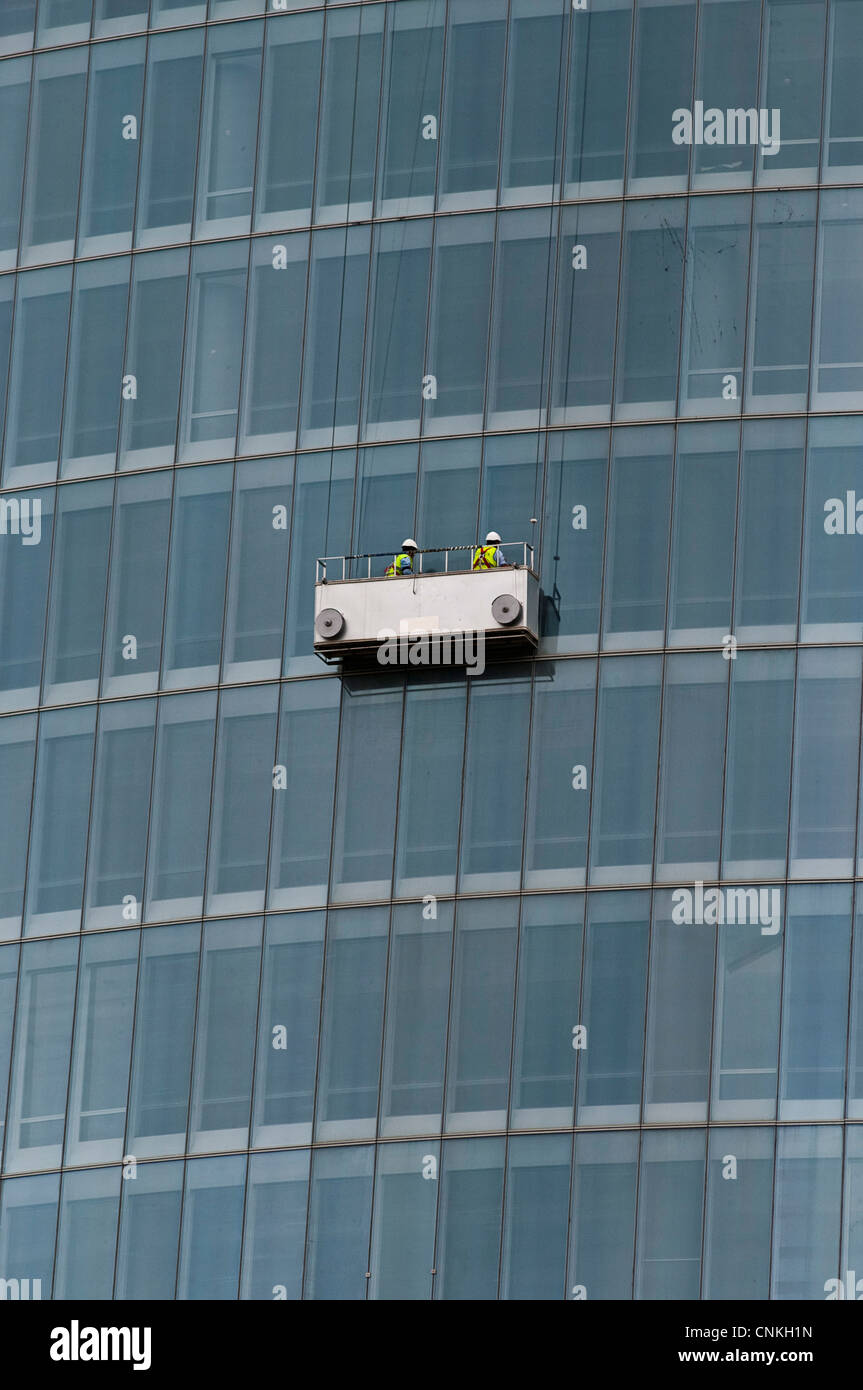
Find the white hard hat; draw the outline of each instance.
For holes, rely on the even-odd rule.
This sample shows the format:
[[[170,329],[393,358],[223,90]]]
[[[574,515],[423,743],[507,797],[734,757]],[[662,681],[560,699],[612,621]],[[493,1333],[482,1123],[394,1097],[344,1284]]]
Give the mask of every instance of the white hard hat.
[[[490,531],[485,538],[487,543],[500,543],[501,539],[500,535],[494,531]]]
[[[402,542],[403,550],[418,550],[418,546],[415,540],[411,538],[407,538]]]

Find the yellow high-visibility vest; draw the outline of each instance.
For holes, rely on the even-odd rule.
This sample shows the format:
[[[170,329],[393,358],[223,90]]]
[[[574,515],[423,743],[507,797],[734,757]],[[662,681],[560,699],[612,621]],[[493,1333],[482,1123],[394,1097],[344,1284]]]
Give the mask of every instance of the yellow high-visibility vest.
[[[392,577],[412,572],[412,563],[411,558],[406,552],[402,552],[395,556],[392,564],[388,566],[385,572],[385,577]]]
[[[476,549],[474,554],[472,568],[473,570],[488,569],[498,567],[498,563],[496,557],[496,553],[498,548],[496,544],[481,546]]]

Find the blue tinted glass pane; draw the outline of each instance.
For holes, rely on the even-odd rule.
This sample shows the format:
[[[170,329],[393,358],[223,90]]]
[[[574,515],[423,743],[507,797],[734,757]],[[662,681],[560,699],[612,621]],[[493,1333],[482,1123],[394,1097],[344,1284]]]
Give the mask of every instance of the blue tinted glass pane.
[[[800,571],[800,534],[802,522],[803,448],[802,422],[775,421],[747,423],[744,428],[737,545],[735,610],[735,630],[740,640],[787,639],[795,637]]]
[[[662,4],[638,5],[632,79],[632,105],[629,165],[630,179],[642,181],[641,187],[685,188],[690,151],[686,145],[676,145],[672,139],[672,112],[676,109],[692,109],[696,8],[695,0],[668,0]]]
[[[408,687],[405,702],[395,890],[400,897],[454,891],[458,844],[458,829],[454,814],[462,771],[466,694],[463,682],[450,685]]]
[[[359,677],[345,683],[340,744],[333,872],[333,898],[338,901],[389,896],[392,875],[398,769],[402,714],[402,689],[376,685],[374,678]],[[367,815],[370,803],[377,809],[374,818]]]
[[[663,1122],[706,1120],[711,1036],[711,1013],[717,928],[706,923],[680,924],[677,896],[665,891],[655,894],[651,949],[645,1075],[645,1120]]]
[[[626,206],[622,299],[617,352],[616,414],[621,420],[675,414],[684,256],[682,207],[677,199],[671,205],[653,201]],[[654,71],[663,83],[663,124],[670,101],[666,93],[667,74],[663,60],[658,60]],[[647,16],[659,14],[655,8],[640,11]]]
[[[423,394],[427,388],[423,378],[432,226],[427,220],[380,224],[374,248],[374,271],[372,279],[370,323],[368,332],[366,400],[364,438],[389,438],[417,434]]]
[[[851,1017],[848,1056],[848,1093],[847,1112],[850,1117],[863,1117],[863,948],[861,944],[863,897],[858,895],[855,906],[851,1002]]]
[[[571,21],[570,36],[571,50],[566,129],[566,197],[576,197],[581,192],[621,192],[623,176],[633,8],[624,0],[595,0],[588,12],[575,13]]]
[[[702,1216],[705,1174],[705,1136],[703,1131],[672,1130],[665,1133],[649,1132],[644,1135],[641,1158],[635,1298],[673,1300],[697,1298],[699,1293],[702,1238]]]
[[[173,1299],[175,1291],[184,1165],[180,1162],[142,1164],[137,1168],[135,1181],[123,1181],[115,1295],[116,1299],[159,1301]]]
[[[855,548],[856,526],[860,525],[863,499],[863,451],[850,419],[815,421],[810,430],[804,527],[803,590],[801,605],[801,636],[803,640],[859,640],[863,630],[863,582]]]
[[[0,940],[19,935],[24,896],[27,846],[33,779],[36,726],[35,715],[0,721]],[[3,1069],[0,1061],[0,1077]]]
[[[191,925],[147,930],[143,936],[136,1008],[135,1040],[132,1064],[128,1140],[129,1151],[140,1158],[185,1151],[198,969],[200,927]]]
[[[536,426],[547,402],[549,338],[547,319],[554,275],[554,255],[550,214],[538,211],[502,214],[498,223],[487,425],[497,428]]]
[[[292,468],[289,460],[253,461],[236,471],[227,605],[223,680],[260,679],[278,676],[281,667],[292,490]]]
[[[54,497],[52,492],[22,494],[21,498],[5,497],[0,515],[5,516],[6,534],[0,553],[0,708],[7,709],[38,704],[50,560]]]
[[[808,383],[815,239],[815,195],[799,194],[789,200],[785,194],[756,199],[752,250],[750,300],[751,361],[746,393],[753,409],[805,409]]]
[[[766,108],[781,110],[781,149],[774,155],[759,154],[758,183],[813,183],[817,176],[822,108],[822,56],[824,49],[826,12],[818,0],[768,0],[763,18],[766,65],[762,59],[762,88]]]
[[[144,78],[144,40],[130,42],[100,45],[94,49],[89,80],[87,124],[79,226],[79,254],[94,254],[131,248],[137,177]]]
[[[36,58],[31,102],[27,178],[24,202],[22,253],[23,260],[45,261],[70,257],[73,251],[78,204],[88,51],[85,47],[42,55]],[[89,23],[79,37],[87,38]],[[63,40],[55,34],[52,38],[55,43]]]
[[[323,951],[324,917],[319,912],[268,916],[263,959],[263,974],[258,1029],[253,1142],[254,1147],[271,1147],[277,1144],[310,1141],[314,1098]]]
[[[714,878],[719,870],[723,763],[729,666],[716,654],[684,657],[669,657],[666,667],[656,853],[657,876],[665,880]]]
[[[558,180],[561,149],[560,116],[566,79],[564,39],[567,7],[559,0],[514,0],[511,8],[503,134],[502,201],[534,202],[551,196]]]
[[[0,1118],[0,1150],[5,1130],[6,1108],[8,1095],[9,1066],[11,1053],[18,970],[18,947],[10,945],[0,948]],[[2,1239],[2,1215],[0,1215],[0,1239]]]
[[[317,1108],[317,1138],[366,1138],[374,1135],[377,1112],[387,948],[388,912],[377,907],[335,912],[329,918]]]
[[[9,275],[3,277],[0,287],[0,370],[4,378],[8,382],[12,327],[13,306],[15,294],[15,276]],[[0,427],[4,425],[6,410],[6,391],[0,393]]]
[[[751,206],[749,197],[714,200],[693,202],[687,232],[689,255],[685,288],[681,370],[680,415],[716,414],[737,415],[741,409]]]
[[[388,1135],[430,1133],[441,1126],[452,947],[452,904],[436,903],[423,906],[404,906],[395,908],[388,977],[381,1133]]]
[[[146,27],[149,8],[148,0],[96,0],[94,12],[94,37],[131,31]]]
[[[632,1295],[638,1156],[638,1133],[619,1132],[606,1134],[580,1134],[575,1147],[567,1297],[573,1299],[630,1299]]]
[[[860,712],[861,652],[835,650],[801,652],[798,665],[797,702],[792,790],[790,873],[797,877],[845,875],[853,871],[857,806],[857,768],[852,765],[858,742]]]
[[[786,921],[783,985],[782,1047],[779,1119],[841,1119],[844,1108],[847,1032],[846,1003],[848,995],[851,937],[851,885],[803,885],[790,889]]]
[[[55,476],[59,450],[72,270],[70,266],[19,275],[8,398],[3,477],[4,486],[52,481]]]
[[[70,353],[67,371],[67,407],[64,419],[61,466],[61,475],[66,477],[113,471],[118,439],[118,427],[122,396],[133,387],[120,377],[119,366],[123,359],[130,264],[126,257],[81,263],[76,276],[72,314]]]
[[[207,0],[151,0],[152,8],[151,22],[154,27],[163,27],[183,23],[193,23],[206,18]]]
[[[371,575],[382,576],[393,550],[399,550],[402,536],[412,533],[416,491],[417,451],[415,444],[390,447],[366,448],[358,452],[358,483],[355,504],[353,552],[358,555],[373,555]],[[356,577],[368,575],[368,565],[356,566]]]
[[[317,233],[313,239],[304,363],[301,444],[312,447],[356,442],[358,429],[370,239],[369,228],[348,228]]]
[[[3,193],[0,208],[0,265],[5,270],[16,263],[20,218],[31,69],[31,61],[23,59],[3,64],[0,70],[0,127],[5,131],[0,160],[0,189]],[[0,17],[0,52],[4,46],[2,36],[4,17]]]
[[[772,1299],[824,1299],[825,1280],[838,1270],[842,1181],[842,1134],[839,1126],[793,1126],[779,1129],[777,1141],[772,1262],[770,1295]]]
[[[171,686],[214,683],[218,676],[221,653],[233,470],[230,464],[184,470],[177,475],[173,508],[171,552],[165,628],[164,685]]]
[[[316,220],[320,221],[354,220],[371,215],[375,164],[383,40],[384,5],[374,5],[328,14],[325,44],[317,174]]]
[[[849,1127],[846,1133],[845,1173],[843,1205],[842,1256],[840,1268],[844,1276],[846,1297],[858,1297],[863,1290],[863,1281],[855,1274],[861,1263],[861,1209],[863,1205],[863,1189],[860,1184],[863,1177],[863,1148],[858,1127]],[[846,1271],[855,1270],[853,1291],[849,1287],[851,1282]],[[829,1289],[825,1287],[825,1293],[829,1293]]]
[[[746,109],[756,106],[759,43],[762,7],[761,0],[703,0],[699,16],[698,51],[695,91],[707,109]],[[730,133],[726,127],[722,144],[709,144],[706,139],[694,147],[692,187],[697,188],[750,184],[752,177],[754,146],[729,149]]]
[[[716,1119],[773,1119],[776,1107],[782,956],[781,915],[777,930],[764,931],[760,923],[740,923],[720,930],[717,970],[717,1000],[715,1016],[713,1052],[712,1113]],[[773,890],[767,891],[764,905],[769,913]]]
[[[626,1123],[638,1122],[642,1087],[642,1071],[650,902],[647,893],[589,894],[580,1024],[586,1028],[589,1045],[580,1057],[577,1119],[579,1124]]]
[[[54,1259],[60,1174],[44,1175],[5,1181],[2,1188],[2,1206],[0,1210],[0,1265],[7,1273],[5,1277],[18,1280],[19,1298],[39,1299],[50,1297]]]
[[[558,270],[551,422],[576,423],[609,419],[614,361],[614,339],[617,310],[620,245],[620,207],[608,204],[565,209],[557,248]]]
[[[567,1222],[569,1205],[572,1141],[569,1135],[517,1136],[509,1143],[500,1297],[509,1300],[559,1300],[563,1293],[566,1268]]]
[[[769,1288],[770,1237],[773,1190],[773,1133],[766,1128],[712,1130],[710,1134],[708,1156],[703,1298],[714,1300],[767,1300]]]
[[[122,403],[120,438],[120,467],[128,469],[170,464],[174,458],[177,430],[182,346],[188,272],[188,252],[184,250],[136,256],[134,261],[126,351],[125,374],[134,378],[134,389],[127,387]]]
[[[138,932],[103,933],[82,942],[66,1136],[66,1163],[117,1162],[123,1155],[135,991],[138,963]]]
[[[494,1300],[497,1296],[500,1248],[505,1140],[492,1138],[449,1141],[444,1146],[436,1260],[435,1298],[446,1300]]]
[[[523,903],[520,941],[514,1053],[511,1126],[523,1128],[571,1124],[577,1051],[578,1005],[581,977],[583,894],[530,896]]]
[[[246,1300],[300,1299],[301,1291],[309,1178],[309,1150],[292,1152],[251,1155],[245,1221],[242,1280],[240,1297]]]
[[[736,424],[682,427],[678,435],[668,623],[672,645],[718,644],[729,628],[731,612],[735,515],[738,482],[738,430]],[[692,544],[693,537],[698,535],[698,547]]]
[[[426,356],[428,372],[435,376],[435,394],[423,401],[423,432],[428,434],[481,428],[485,387],[492,270],[494,228],[491,216],[444,219],[436,224],[428,346]]]
[[[450,7],[446,52],[440,195],[442,207],[476,207],[493,205],[497,189],[506,34],[506,0],[468,0],[457,7]]]
[[[462,903],[459,910],[454,954],[447,1090],[447,1129],[455,1131],[492,1129],[505,1125],[509,1089],[516,957],[518,899],[503,898]]]
[[[381,211],[390,214],[432,210],[439,136],[441,85],[445,6],[443,0],[409,0],[391,8],[392,24],[388,39],[382,121],[382,169],[379,178],[378,206]]]
[[[250,230],[261,73],[262,24],[252,24],[209,29],[208,37],[197,182],[196,237],[241,234]]]
[[[608,501],[603,644],[606,648],[660,645],[665,622],[668,567],[668,518],[671,502],[671,438],[665,429],[617,431],[614,438],[611,481]]]
[[[78,942],[70,937],[58,940],[31,943],[22,950],[16,1017],[16,1032],[11,1076],[9,1113],[4,1164],[6,1172],[58,1167],[61,1159],[74,1005]]]
[[[216,709],[216,693],[161,699],[153,783],[154,791],[148,853],[146,919],[153,921],[199,914],[202,907],[212,780]]]
[[[221,698],[214,787],[214,809],[209,850],[207,912],[219,912],[261,910],[265,900],[268,842],[273,792],[278,690],[275,686],[226,691]]]
[[[64,1177],[57,1245],[54,1296],[59,1299],[110,1299],[113,1288],[117,1225],[120,1199],[121,1170],[118,1166],[67,1173]]]
[[[140,694],[156,689],[160,664],[171,503],[171,476],[166,472],[120,478],[115,495],[111,562],[103,662],[103,694]]]
[[[598,640],[607,479],[608,432],[601,431],[555,433],[549,438],[542,553],[543,590],[546,597],[542,615],[544,650],[594,650]]]
[[[723,874],[783,876],[787,851],[789,786],[794,687],[794,653],[771,653],[743,652],[732,662],[723,837]]]
[[[92,7],[92,0],[41,0],[37,29],[37,43],[56,44],[86,40],[89,36]]]
[[[478,500],[481,442],[478,438],[424,444],[421,450],[419,488],[417,508],[417,530],[422,539],[422,547],[446,546],[454,536],[463,544],[475,530]],[[423,556],[423,572],[438,570],[445,564],[444,554],[426,552]]]
[[[11,0],[0,14],[0,52],[10,52],[32,47],[36,0]]]
[[[340,690],[338,681],[329,681],[325,684],[300,682],[283,685],[276,765],[285,769],[286,787],[277,787],[274,799],[269,898],[270,907],[322,904],[326,898],[329,869]]]
[[[369,1146],[316,1150],[314,1156],[306,1256],[305,1299],[359,1301],[366,1298],[374,1157],[374,1149]]]
[[[525,876],[526,888],[573,886],[584,882],[586,861],[596,677],[595,662],[562,662],[536,665],[531,737],[531,770],[528,794]]]
[[[235,1300],[238,1296],[246,1170],[245,1156],[196,1160],[187,1164],[177,1298],[193,1300]]]
[[[385,1300],[427,1300],[431,1297],[439,1160],[439,1143],[422,1141],[417,1143],[380,1146],[378,1151],[374,1206],[374,1221],[369,1298]]]
[[[144,889],[144,876],[156,712],[156,701],[142,700],[101,706],[96,756],[87,876],[85,927],[119,926],[140,921]]]
[[[473,684],[470,689],[469,724],[465,769],[460,882],[464,891],[518,888],[521,870],[524,811],[524,768],[526,764],[530,692],[526,679],[502,675],[499,668],[488,671],[482,684]]]
[[[825,117],[825,135],[827,144],[825,177],[843,181],[857,177],[855,170],[863,166],[863,135],[859,98],[859,66],[863,52],[863,14],[853,0],[839,0],[831,7],[831,32],[828,44],[829,87]]]
[[[179,457],[186,461],[233,455],[237,429],[248,254],[247,242],[227,242],[198,249],[193,253],[186,339],[183,396],[181,409]]]
[[[190,1151],[195,1152],[244,1148],[248,1142],[261,953],[261,926],[259,918],[205,924],[199,988],[192,1090],[192,1116],[190,1128]]]
[[[109,550],[113,488],[109,482],[82,484],[61,489],[58,502],[52,569],[52,580],[46,642],[45,678],[46,698],[93,698],[98,692]]]
[[[204,29],[154,36],[150,43],[141,148],[141,167],[136,240],[140,246],[184,240],[190,236],[201,97]]]
[[[653,855],[660,696],[659,658],[626,658],[602,661],[599,687],[591,839],[591,880],[596,883],[645,882],[649,877]]]
[[[258,163],[256,206],[256,230],[263,230],[299,225],[311,221],[312,194],[321,61],[322,15],[287,17],[277,24],[267,24]],[[284,131],[290,131],[291,139],[284,139]]]
[[[239,447],[241,453],[268,452],[295,447],[297,432],[304,317],[309,244],[307,236],[287,237],[284,242],[257,241],[253,247],[245,351],[245,373]]]
[[[25,932],[31,934],[79,929],[82,906],[94,743],[96,708],[92,706],[46,713],[41,717],[27,885]]]
[[[820,205],[819,268],[816,280],[817,305],[813,332],[812,405],[819,409],[859,409],[863,391],[863,331],[860,313],[860,288],[856,275],[863,244],[863,196],[859,191],[823,193]]]

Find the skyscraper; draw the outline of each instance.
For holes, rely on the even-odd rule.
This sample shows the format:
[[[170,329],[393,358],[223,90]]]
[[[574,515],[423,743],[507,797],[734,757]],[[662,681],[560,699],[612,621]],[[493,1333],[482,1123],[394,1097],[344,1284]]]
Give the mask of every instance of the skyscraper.
[[[0,1274],[5,1297],[153,1299],[812,1299],[854,1295],[863,1255],[863,849],[859,811],[863,682],[863,9],[860,0],[381,0],[7,0],[0,9]],[[412,535],[427,574],[492,530],[530,555],[542,592],[536,653],[486,646],[484,670],[398,661],[327,667],[314,651],[316,561],[327,556],[374,584]]]

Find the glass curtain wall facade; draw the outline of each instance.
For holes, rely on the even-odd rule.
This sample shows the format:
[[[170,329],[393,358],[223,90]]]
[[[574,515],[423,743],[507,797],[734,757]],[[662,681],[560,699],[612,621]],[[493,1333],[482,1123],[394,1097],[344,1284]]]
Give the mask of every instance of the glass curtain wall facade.
[[[408,0],[328,5],[298,0],[7,0],[0,21],[0,1278],[41,1279],[42,1297],[112,1299],[821,1299],[863,1259],[863,837],[860,754],[863,640],[863,13],[859,0]],[[471,544],[489,528],[536,545],[544,595],[540,652],[484,673],[399,669],[340,678],[312,654],[316,556]],[[676,140],[675,119],[698,108],[766,112],[780,141]]]

